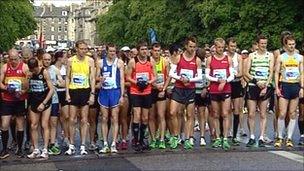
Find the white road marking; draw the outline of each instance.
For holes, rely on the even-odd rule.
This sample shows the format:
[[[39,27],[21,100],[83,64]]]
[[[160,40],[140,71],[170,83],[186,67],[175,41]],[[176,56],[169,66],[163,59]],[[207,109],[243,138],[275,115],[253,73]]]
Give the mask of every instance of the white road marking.
[[[290,152],[284,151],[268,151],[271,153],[287,158],[292,160],[295,161],[302,163],[304,163],[304,157],[300,155]]]

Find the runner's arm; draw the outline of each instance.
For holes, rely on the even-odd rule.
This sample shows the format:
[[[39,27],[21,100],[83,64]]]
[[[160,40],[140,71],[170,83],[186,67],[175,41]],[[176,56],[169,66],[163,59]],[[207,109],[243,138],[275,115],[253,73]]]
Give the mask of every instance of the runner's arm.
[[[197,74],[194,78],[190,78],[189,81],[190,82],[198,82],[202,81],[202,66],[201,68],[202,63],[201,65],[202,62],[200,58],[196,58],[197,68]]]
[[[4,67],[1,68],[0,75],[0,88],[3,90],[7,90],[7,88],[5,84],[4,83],[5,72],[6,70],[7,65],[6,64],[2,66]]]
[[[52,97],[54,93],[54,87],[52,83],[49,75],[46,69],[45,71],[44,69],[43,74],[45,79],[48,87],[49,89],[49,91],[46,97],[42,102],[42,103],[45,107],[45,103],[46,105],[47,103]]]
[[[28,92],[29,86],[29,80],[28,82],[29,74],[29,70],[28,65],[24,64],[23,67],[23,71],[25,75],[26,78],[25,79],[22,83],[22,88],[21,93],[23,94]]]
[[[280,55],[278,58],[277,56],[275,67],[275,76],[274,74],[275,80],[275,87],[278,88],[279,88],[279,76],[281,65],[281,60]]]
[[[123,97],[125,89],[125,85],[124,70],[124,64],[122,60],[120,58],[118,62],[119,65],[120,77],[121,94],[121,99]]]
[[[96,70],[94,61],[91,57],[89,60],[90,68],[90,83],[91,91],[91,95],[95,94],[95,70]]]
[[[69,96],[69,88],[71,73],[71,59],[72,58],[68,59],[66,69],[66,81],[65,79],[66,87],[66,96]]]
[[[210,70],[211,72],[210,67],[211,58],[207,58],[206,63],[206,67],[205,71],[206,79],[210,81],[217,82],[219,81],[219,79],[210,75]]]
[[[274,65],[275,67],[274,62],[274,58],[273,54],[270,54],[270,70],[269,68],[270,71],[268,79],[266,83],[266,87],[270,84],[271,84],[273,78],[274,72]]]
[[[65,86],[65,82],[62,77],[60,73],[59,69],[55,69],[56,75],[58,80],[57,81],[57,86],[60,87],[64,87]]]
[[[234,68],[232,66],[232,60],[229,56],[228,58],[229,66],[229,76],[226,81],[228,82],[232,82],[230,81],[234,80],[235,75],[234,74]]]
[[[127,81],[129,81],[131,83],[136,84],[136,80],[132,79],[132,73],[135,66],[135,62],[134,58],[130,60],[128,64],[127,69],[126,75]]]
[[[153,84],[156,80],[157,79],[156,76],[157,75],[156,72],[155,66],[155,62],[151,57],[152,71],[152,75],[151,80],[148,81],[149,84]]]

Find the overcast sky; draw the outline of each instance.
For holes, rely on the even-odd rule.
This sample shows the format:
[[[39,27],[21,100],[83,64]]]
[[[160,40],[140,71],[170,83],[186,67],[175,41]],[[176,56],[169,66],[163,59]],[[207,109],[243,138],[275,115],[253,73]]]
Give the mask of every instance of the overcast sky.
[[[51,3],[55,5],[56,6],[63,6],[68,5],[73,3],[80,4],[83,2],[85,2],[85,0],[34,0],[34,5],[39,6],[40,6],[42,2],[50,4]]]

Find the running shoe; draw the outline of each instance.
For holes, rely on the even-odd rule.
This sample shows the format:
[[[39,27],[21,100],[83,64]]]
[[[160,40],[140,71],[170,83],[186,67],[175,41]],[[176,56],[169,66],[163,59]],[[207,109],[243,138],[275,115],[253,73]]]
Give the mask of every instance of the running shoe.
[[[213,148],[217,148],[222,147],[222,142],[221,138],[216,138],[212,145]]]
[[[65,153],[67,155],[71,155],[75,154],[76,150],[74,145],[72,143],[71,145],[70,143],[69,148]]]
[[[184,145],[184,149],[193,149],[193,145],[191,143],[189,139],[187,139],[186,141],[185,139]]]
[[[256,143],[256,140],[254,139],[249,139],[248,144],[247,142],[246,147],[254,147]]]
[[[282,146],[283,142],[284,141],[280,138],[277,138],[276,142],[274,143],[274,147],[280,148]]]
[[[291,139],[287,139],[286,142],[286,147],[294,147],[293,143]]]
[[[39,149],[34,149],[32,153],[26,156],[30,159],[32,159],[40,157],[41,153]]]
[[[230,149],[230,145],[227,138],[223,138],[222,148],[225,150],[229,150]]]

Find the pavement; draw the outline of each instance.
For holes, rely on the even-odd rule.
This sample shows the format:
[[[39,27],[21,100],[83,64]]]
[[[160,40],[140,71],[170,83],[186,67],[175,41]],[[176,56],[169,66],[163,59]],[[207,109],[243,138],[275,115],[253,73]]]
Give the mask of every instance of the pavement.
[[[16,158],[11,150],[12,155],[8,158],[0,161],[0,171],[9,170],[15,171],[18,170],[100,170],[277,170],[275,171],[284,170],[288,171],[295,170],[304,171],[304,146],[296,145],[300,137],[297,126],[293,138],[295,144],[295,148],[285,148],[285,147],[278,149],[273,147],[272,143],[263,148],[254,147],[252,148],[247,148],[246,145],[249,137],[238,137],[241,142],[240,146],[233,147],[227,151],[220,149],[213,149],[210,144],[208,133],[206,137],[207,147],[199,147],[199,132],[195,132],[195,137],[197,140],[195,143],[195,148],[192,150],[184,150],[181,145],[178,149],[172,150],[168,148],[163,150],[152,150],[139,153],[132,150],[131,145],[127,151],[121,151],[117,154],[111,154],[101,155],[96,152],[90,152],[89,155],[83,156],[79,155],[79,151],[75,156],[68,156],[62,155],[56,156],[52,156],[47,160],[36,159],[32,160],[24,158]],[[272,126],[272,115],[269,115],[267,125],[267,133],[270,138],[274,137]],[[258,135],[259,124],[256,125]],[[79,135],[77,132],[76,139],[79,139]]]

